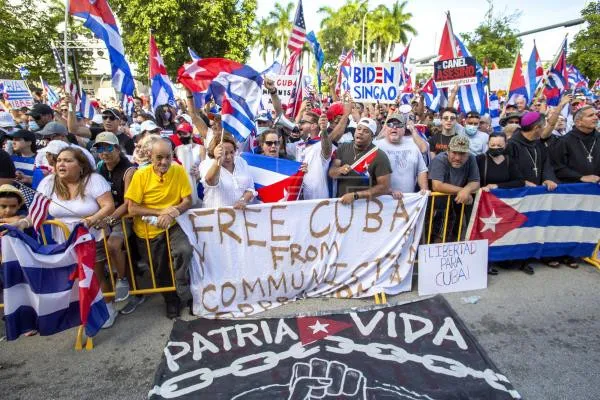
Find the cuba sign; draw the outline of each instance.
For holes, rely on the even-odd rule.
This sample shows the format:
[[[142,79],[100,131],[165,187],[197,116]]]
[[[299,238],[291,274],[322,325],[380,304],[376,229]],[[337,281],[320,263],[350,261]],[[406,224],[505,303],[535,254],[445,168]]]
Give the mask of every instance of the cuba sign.
[[[352,64],[350,81],[351,83],[351,92],[353,100],[357,102],[375,102],[393,104],[400,93],[401,72],[402,64],[398,63],[369,63],[367,64]]]

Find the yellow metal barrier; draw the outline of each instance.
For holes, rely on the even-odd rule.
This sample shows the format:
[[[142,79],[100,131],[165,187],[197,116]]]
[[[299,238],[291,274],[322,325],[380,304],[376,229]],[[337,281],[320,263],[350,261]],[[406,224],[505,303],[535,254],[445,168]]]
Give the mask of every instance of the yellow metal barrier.
[[[594,251],[590,257],[584,258],[584,261],[594,266],[599,269],[600,269],[600,240],[596,246]]]

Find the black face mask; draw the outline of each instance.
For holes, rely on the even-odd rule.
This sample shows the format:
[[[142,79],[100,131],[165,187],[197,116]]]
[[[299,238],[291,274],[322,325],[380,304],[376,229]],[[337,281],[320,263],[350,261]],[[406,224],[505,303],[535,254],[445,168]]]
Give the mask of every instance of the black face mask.
[[[496,156],[504,155],[505,151],[505,149],[501,148],[493,148],[488,149],[488,154],[493,157],[498,157]]]
[[[293,137],[289,136],[287,140],[289,143],[293,143],[297,142],[301,140],[301,137]]]
[[[189,144],[191,141],[191,136],[186,136],[188,137],[182,136],[180,136],[180,141],[181,139],[182,144]]]

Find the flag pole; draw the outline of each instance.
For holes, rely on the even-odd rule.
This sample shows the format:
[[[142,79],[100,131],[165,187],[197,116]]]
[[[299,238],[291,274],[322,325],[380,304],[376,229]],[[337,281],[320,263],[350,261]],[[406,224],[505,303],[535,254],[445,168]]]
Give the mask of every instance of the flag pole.
[[[69,0],[65,0],[65,4],[64,33],[63,37],[64,47],[64,64],[63,62],[65,73],[65,93],[70,92],[70,83],[68,67],[68,30],[69,24],[68,20],[69,16]],[[68,102],[68,106],[69,112],[74,112],[72,102]]]
[[[536,91],[535,100],[537,101],[539,98],[543,93],[543,87],[544,87],[547,80],[547,77],[549,69],[555,64],[561,51],[563,42],[565,41],[568,35],[568,33],[566,33],[564,38],[560,45],[558,52],[555,54],[553,60],[548,69],[544,70],[544,74],[542,79],[540,80],[540,84],[537,86]]]

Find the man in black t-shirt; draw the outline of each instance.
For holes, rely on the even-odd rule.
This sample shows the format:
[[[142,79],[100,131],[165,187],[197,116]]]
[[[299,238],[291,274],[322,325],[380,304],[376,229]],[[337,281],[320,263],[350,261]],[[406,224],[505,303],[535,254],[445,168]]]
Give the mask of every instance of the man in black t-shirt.
[[[116,135],[119,141],[120,148],[124,150],[127,155],[132,155],[134,150],[134,143],[131,137],[124,133],[120,131],[119,127],[122,120],[124,120],[124,117],[120,111],[116,109],[112,108],[110,109],[105,109],[102,113],[103,124],[105,131],[110,132]]]
[[[9,154],[3,150],[0,149],[0,185],[5,184],[12,184],[15,179],[16,170],[13,162]]]
[[[340,144],[333,159],[329,172],[330,177],[337,180],[338,187],[337,194],[343,204],[349,204],[361,198],[373,198],[378,196],[390,194],[390,178],[392,170],[388,157],[382,150],[377,149],[372,140],[377,128],[377,123],[369,118],[362,118],[357,125],[353,142]]]

